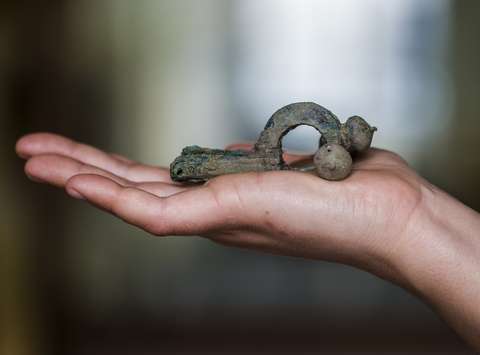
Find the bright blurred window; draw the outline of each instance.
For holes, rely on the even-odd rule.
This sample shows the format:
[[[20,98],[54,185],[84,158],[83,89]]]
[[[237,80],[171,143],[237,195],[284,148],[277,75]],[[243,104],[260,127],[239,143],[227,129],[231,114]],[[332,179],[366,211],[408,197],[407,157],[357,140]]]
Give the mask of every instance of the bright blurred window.
[[[410,160],[414,159],[424,143],[444,127],[452,101],[449,97],[446,63],[446,46],[449,4],[447,0],[278,0],[245,0],[234,2],[234,96],[236,105],[249,136],[259,130],[270,114],[285,104],[297,101],[314,101],[331,110],[343,121],[350,116],[358,114],[380,128],[373,144],[398,151]],[[304,136],[314,133],[305,130],[294,143],[297,149],[309,149]]]

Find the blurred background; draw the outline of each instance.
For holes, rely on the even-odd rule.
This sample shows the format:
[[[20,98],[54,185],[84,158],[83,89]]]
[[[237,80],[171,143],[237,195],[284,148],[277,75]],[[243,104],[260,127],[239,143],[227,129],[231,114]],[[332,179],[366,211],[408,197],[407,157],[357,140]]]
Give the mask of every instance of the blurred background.
[[[17,138],[31,131],[53,131],[151,164],[166,165],[188,144],[219,148],[235,141],[254,141],[273,111],[295,101],[314,101],[333,111],[342,121],[352,115],[361,115],[378,128],[373,145],[399,152],[421,174],[472,207],[480,211],[480,161],[478,138],[480,131],[480,2],[473,0],[237,0],[129,0],[47,0],[0,2],[0,120],[1,161],[0,188],[0,354],[62,354],[255,353],[354,352],[469,353],[469,349],[426,305],[404,291],[369,274],[345,266],[226,248],[198,238],[149,238],[145,233],[65,196],[64,192],[30,182],[23,176],[23,164],[12,151]],[[283,143],[288,149],[314,152],[320,138],[315,130],[301,126],[287,135]]]

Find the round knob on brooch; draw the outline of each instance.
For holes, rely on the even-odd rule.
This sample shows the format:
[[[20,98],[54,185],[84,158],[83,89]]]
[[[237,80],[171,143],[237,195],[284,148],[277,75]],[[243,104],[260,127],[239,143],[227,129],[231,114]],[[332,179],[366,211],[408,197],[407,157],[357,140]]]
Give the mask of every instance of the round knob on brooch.
[[[321,147],[316,153],[313,160],[318,174],[321,177],[328,180],[341,180],[348,176],[352,168],[352,160],[351,156],[345,148],[338,144],[332,143],[327,143]]]
[[[363,118],[357,116],[353,116],[346,121],[344,125],[347,131],[348,136],[349,150],[353,152],[362,152],[367,150],[370,146],[372,141],[373,134],[378,128],[370,126]]]

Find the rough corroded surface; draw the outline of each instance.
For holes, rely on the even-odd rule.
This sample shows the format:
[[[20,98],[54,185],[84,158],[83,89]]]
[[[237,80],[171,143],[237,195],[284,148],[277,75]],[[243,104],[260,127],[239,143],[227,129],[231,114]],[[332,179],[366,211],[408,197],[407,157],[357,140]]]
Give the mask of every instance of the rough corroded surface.
[[[339,180],[343,179],[349,175],[353,163],[351,156],[345,148],[338,144],[334,143],[327,143],[319,148],[315,154],[313,160],[318,175],[328,180]]]
[[[345,124],[341,124],[337,117],[331,112],[318,104],[307,102],[289,104],[275,112],[269,120],[260,135],[252,151],[229,151],[190,146],[183,149],[181,155],[174,160],[170,167],[170,173],[173,181],[194,182],[202,182],[219,175],[255,171],[284,170],[294,170],[307,171],[312,169],[291,167],[284,162],[282,155],[282,138],[291,130],[301,125],[312,126],[320,132],[321,136],[319,145],[320,149],[315,156],[314,162],[318,175],[329,180],[339,180],[345,178],[350,173],[352,162],[350,153],[362,152],[369,148],[376,128],[372,127],[359,116],[350,117]],[[335,149],[329,151],[321,148],[329,144]]]

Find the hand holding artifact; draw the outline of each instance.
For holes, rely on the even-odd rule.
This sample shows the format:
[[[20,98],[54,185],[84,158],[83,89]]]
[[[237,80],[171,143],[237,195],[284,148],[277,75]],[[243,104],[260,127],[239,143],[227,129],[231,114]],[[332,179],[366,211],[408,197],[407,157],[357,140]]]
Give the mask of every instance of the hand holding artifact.
[[[145,165],[50,133],[38,133],[23,137],[17,144],[18,155],[27,160],[25,171],[33,180],[64,188],[72,197],[84,199],[103,210],[108,211],[125,221],[156,235],[199,235],[221,244],[259,250],[272,253],[338,262],[361,268],[400,285],[425,299],[470,343],[480,350],[480,311],[476,295],[480,294],[480,240],[477,235],[480,228],[480,215],[454,199],[419,176],[397,155],[391,152],[371,148],[355,164],[355,168],[349,178],[335,185],[308,174],[299,174],[289,171],[225,175],[200,186],[183,185],[171,181],[169,169]],[[308,158],[286,154],[285,158],[288,163]],[[354,141],[353,145],[365,143]]]

